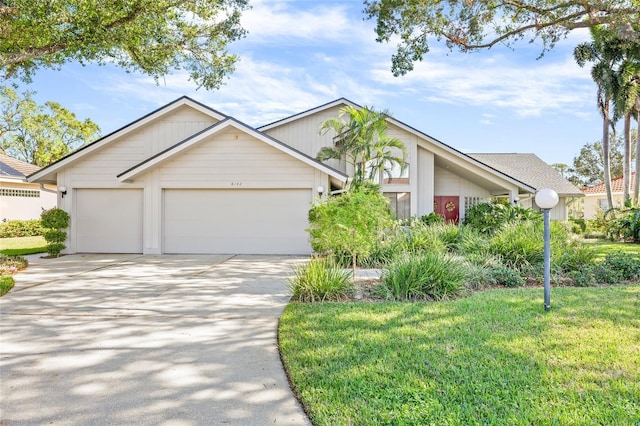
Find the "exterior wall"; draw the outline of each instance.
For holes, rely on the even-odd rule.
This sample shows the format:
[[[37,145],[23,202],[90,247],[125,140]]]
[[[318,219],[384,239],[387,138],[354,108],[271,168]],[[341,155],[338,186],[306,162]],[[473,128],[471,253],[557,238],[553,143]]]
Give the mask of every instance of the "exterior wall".
[[[594,219],[598,213],[598,212],[602,210],[600,206],[600,200],[604,200],[605,204],[607,196],[605,192],[601,194],[585,194],[584,201],[584,219]],[[612,196],[614,207],[619,208],[624,206],[623,195],[620,193],[613,193]]]
[[[137,188],[142,189],[149,185],[145,182],[123,183],[117,179],[117,175],[150,157],[210,126],[216,122],[214,118],[187,106],[182,106],[169,115],[157,120],[114,141],[58,172],[57,177],[58,186],[64,186],[68,188],[67,196],[58,196],[58,206],[72,215],[71,227],[66,252],[71,253],[75,252],[75,246],[71,237],[76,231],[73,219],[75,190],[80,189],[116,188],[127,189]],[[160,197],[145,190],[145,213],[153,203],[153,198]],[[148,226],[149,217],[145,214],[144,227]],[[148,180],[154,180],[152,175]]]
[[[464,201],[465,197],[489,198],[491,195],[489,191],[441,167],[434,166],[434,196],[453,196],[458,195],[460,198],[460,220],[464,219],[465,206]],[[430,201],[433,203],[433,199]]]
[[[0,181],[0,221],[11,220],[24,220],[39,219],[42,211],[56,207],[57,201],[56,187],[53,185],[45,185],[45,190],[41,190],[40,185],[16,181],[3,181]],[[24,194],[20,191],[29,191]]]
[[[340,105],[298,119],[274,128],[262,132],[300,151],[313,158],[315,158],[322,147],[328,147],[333,146],[333,138],[335,135],[330,131],[323,135],[319,134],[322,123],[327,120],[340,117],[340,109],[344,106]],[[332,167],[343,172],[346,172],[346,164],[337,160],[331,160],[326,163]]]
[[[158,254],[162,252],[163,212],[163,190],[173,188],[196,189],[204,188],[219,189],[295,188],[308,190],[311,200],[317,196],[316,190],[318,186],[329,187],[329,177],[313,167],[245,133],[232,129],[215,135],[180,153],[129,182],[119,182],[117,175],[148,158],[149,152],[153,153],[167,145],[167,141],[175,137],[181,140],[188,136],[182,133],[205,126],[206,122],[191,127],[165,120],[152,128],[142,129],[108,145],[99,151],[86,156],[83,160],[58,173],[59,182],[68,188],[68,195],[59,199],[61,207],[71,213],[74,209],[74,191],[81,189],[116,188],[143,189],[143,211],[142,216],[143,238],[143,254]],[[75,250],[72,236],[77,232],[72,215],[72,222],[67,252],[72,254]],[[261,212],[255,212],[257,218]]]

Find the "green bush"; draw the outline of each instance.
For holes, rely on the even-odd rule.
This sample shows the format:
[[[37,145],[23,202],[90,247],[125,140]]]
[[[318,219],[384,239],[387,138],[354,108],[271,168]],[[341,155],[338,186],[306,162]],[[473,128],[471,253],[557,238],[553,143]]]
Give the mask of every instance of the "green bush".
[[[517,270],[524,271],[533,265],[543,262],[543,232],[542,225],[538,222],[515,222],[503,226],[500,230],[496,231],[489,241],[488,248],[489,252],[501,259],[503,263],[507,266]]]
[[[459,295],[464,289],[464,282],[466,275],[466,269],[463,261],[450,255],[437,252],[428,252],[421,255],[411,255],[400,259],[384,271],[383,278],[379,290],[385,298],[395,300],[440,300],[449,298]]]
[[[319,254],[333,254],[339,257],[344,253],[349,253],[351,257],[351,263],[355,271],[357,259],[368,256],[381,241],[384,230],[390,227],[393,222],[387,199],[379,190],[353,190],[336,197],[330,197],[322,203],[317,204],[309,210],[309,229],[311,247]]]
[[[28,266],[28,261],[24,257],[20,256],[12,256],[0,254],[0,275],[9,275],[21,270]]]
[[[542,217],[539,212],[536,212],[531,209],[526,209],[519,205],[513,205],[505,201],[494,201],[490,203],[482,203],[468,209],[464,220],[464,224],[472,227],[482,234],[493,234],[507,224],[515,222],[528,221],[541,221]]]
[[[30,237],[31,236],[42,236],[45,230],[40,220],[13,220],[0,223],[0,238]]]
[[[343,299],[353,291],[353,287],[350,281],[351,276],[351,272],[344,269],[333,261],[326,258],[313,258],[307,263],[298,267],[295,271],[295,276],[288,280],[288,286],[292,294],[292,299],[304,302],[316,302]]]
[[[623,280],[637,280],[640,276],[640,259],[629,253],[619,252],[614,252],[612,253],[607,253],[602,264],[605,268],[619,273]]]
[[[445,223],[445,218],[440,215],[434,212],[432,212],[427,215],[422,215],[419,219],[422,223],[428,226],[436,224],[440,224]]]
[[[587,267],[580,270],[574,270],[567,273],[567,275],[572,281],[574,286],[579,287],[587,287],[592,286],[596,284],[596,280],[594,276],[593,270],[591,267]]]
[[[640,243],[640,208],[631,208],[627,209],[610,209],[605,216],[609,219],[605,231],[606,235],[613,240],[631,240],[636,243]]]
[[[14,286],[14,281],[13,277],[9,275],[4,275],[6,276],[0,276],[0,296],[2,296],[10,291]]]
[[[44,233],[44,237],[48,244],[47,247],[47,251],[50,256],[57,257],[60,255],[61,251],[67,247],[64,244],[67,234],[60,230],[69,227],[70,218],[67,212],[58,208],[54,208],[43,212],[41,216],[42,226],[49,229],[49,230]]]
[[[502,285],[508,287],[517,287],[525,285],[525,280],[521,276],[519,272],[513,269],[503,266],[495,268],[491,271],[492,277],[497,284]]]

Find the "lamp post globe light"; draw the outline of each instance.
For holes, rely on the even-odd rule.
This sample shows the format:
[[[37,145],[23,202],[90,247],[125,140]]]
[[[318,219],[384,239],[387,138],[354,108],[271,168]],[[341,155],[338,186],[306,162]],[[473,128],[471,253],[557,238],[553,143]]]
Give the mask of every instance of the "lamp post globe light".
[[[556,206],[559,200],[558,195],[554,190],[546,188],[538,191],[535,196],[535,204],[543,210],[544,220],[544,311],[550,311],[550,230],[550,209]]]

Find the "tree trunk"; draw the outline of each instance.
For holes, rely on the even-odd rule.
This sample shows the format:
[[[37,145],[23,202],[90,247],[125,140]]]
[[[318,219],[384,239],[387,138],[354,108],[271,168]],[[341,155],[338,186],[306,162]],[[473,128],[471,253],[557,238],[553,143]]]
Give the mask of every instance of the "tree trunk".
[[[636,148],[635,170],[634,189],[633,187],[634,195],[634,205],[639,205],[640,181],[640,95],[636,100],[636,106],[635,104],[636,112],[637,129]]]
[[[630,135],[631,125],[630,127],[631,119],[631,112],[625,114],[624,119],[624,145],[623,180],[623,202],[626,207],[629,203],[630,199],[630,189],[631,167],[631,146]]]
[[[603,137],[602,141],[603,155],[604,177],[608,206],[609,209],[613,207],[612,192],[611,184],[610,167],[609,131],[610,122],[609,111],[610,99],[608,98],[604,100],[604,105],[602,106],[603,122]]]

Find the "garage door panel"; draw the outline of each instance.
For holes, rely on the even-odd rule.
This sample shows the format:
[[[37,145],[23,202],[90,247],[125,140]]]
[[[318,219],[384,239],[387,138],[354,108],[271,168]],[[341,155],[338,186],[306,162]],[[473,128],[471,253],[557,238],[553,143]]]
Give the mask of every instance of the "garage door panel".
[[[76,252],[87,253],[142,253],[142,244],[143,190],[97,189],[79,189],[75,191],[76,213],[76,228]]]
[[[265,190],[172,190],[164,190],[164,253],[171,253],[305,254],[311,252],[306,231],[308,226],[307,215],[311,200],[311,191],[307,189]]]

